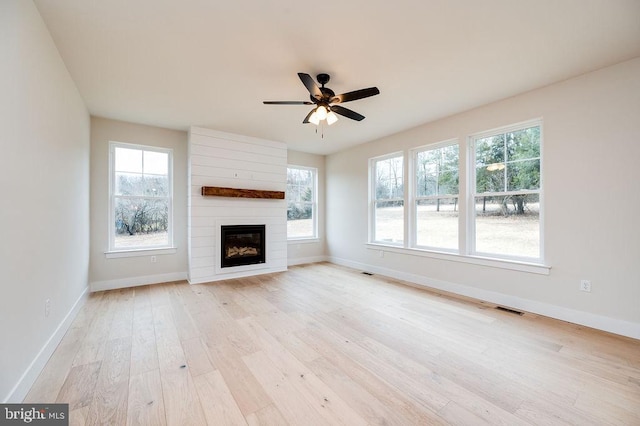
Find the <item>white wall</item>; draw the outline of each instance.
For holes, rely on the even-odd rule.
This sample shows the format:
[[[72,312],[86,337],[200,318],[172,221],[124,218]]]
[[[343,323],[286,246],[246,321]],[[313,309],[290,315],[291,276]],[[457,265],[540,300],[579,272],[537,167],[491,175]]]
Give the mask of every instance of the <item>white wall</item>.
[[[640,338],[640,279],[638,275],[638,261],[640,257],[640,189],[640,58],[607,68],[374,141],[327,157],[327,229],[328,255],[336,262],[388,274],[420,284],[448,290],[583,324]],[[540,117],[544,119],[545,260],[551,267],[549,276],[389,252],[381,259],[377,250],[367,249],[367,200],[368,158],[457,137],[464,145],[469,134]],[[592,293],[579,292],[579,279],[591,279]]]
[[[210,186],[275,191],[286,191],[286,179],[287,151],[284,143],[225,133],[192,126],[189,136],[189,181],[190,191],[188,199],[189,213],[188,231],[189,249],[189,282],[193,284],[286,270],[287,265],[286,216],[286,201],[275,199],[259,199],[201,196],[201,186]],[[262,264],[242,266],[220,269],[220,229],[222,225],[265,224],[266,262]]]
[[[318,183],[317,194],[317,214],[318,238],[313,240],[305,241],[306,240],[292,241],[288,242],[287,260],[289,265],[326,261],[325,208],[325,181],[326,177],[325,170],[325,156],[290,150],[288,152],[288,165],[312,167],[317,169],[317,179]]]
[[[167,129],[95,117],[91,117],[91,220],[90,274],[91,290],[95,291],[187,279],[187,132]],[[150,253],[144,256],[116,258],[107,258],[104,253],[108,250],[109,178],[109,141],[137,144],[173,149],[173,216],[175,253],[167,254]],[[157,263],[151,263],[151,255],[156,256]]]
[[[28,0],[3,0],[0,4],[0,128],[0,191],[1,196],[0,219],[0,343],[0,401],[21,402],[84,300],[88,282],[89,207],[89,114],[35,6]],[[51,302],[50,314],[45,318],[45,301],[48,297]]]

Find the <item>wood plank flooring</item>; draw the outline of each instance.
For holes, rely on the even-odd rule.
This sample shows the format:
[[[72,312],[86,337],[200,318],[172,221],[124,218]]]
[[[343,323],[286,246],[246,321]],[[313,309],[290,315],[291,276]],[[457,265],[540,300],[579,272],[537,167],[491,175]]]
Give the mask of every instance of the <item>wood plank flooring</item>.
[[[71,424],[76,425],[430,425],[640,425],[640,342],[528,313],[520,316],[495,309],[493,305],[417,289],[385,277],[363,275],[357,271],[325,263],[292,267],[288,272],[191,286],[184,282],[92,293],[24,402],[69,402]]]

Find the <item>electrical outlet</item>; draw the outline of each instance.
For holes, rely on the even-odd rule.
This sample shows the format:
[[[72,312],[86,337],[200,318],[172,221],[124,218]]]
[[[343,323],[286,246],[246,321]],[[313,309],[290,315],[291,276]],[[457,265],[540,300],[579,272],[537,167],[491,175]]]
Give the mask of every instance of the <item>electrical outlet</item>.
[[[379,251],[379,256],[380,258],[384,258],[384,251],[382,250]]]
[[[580,283],[580,290],[586,292],[591,292],[591,282],[588,280],[581,280]]]
[[[151,256],[150,260],[152,264],[153,263],[157,263],[157,257],[155,256]]]
[[[51,303],[50,299],[49,298],[45,300],[45,317],[48,317],[50,313]]]

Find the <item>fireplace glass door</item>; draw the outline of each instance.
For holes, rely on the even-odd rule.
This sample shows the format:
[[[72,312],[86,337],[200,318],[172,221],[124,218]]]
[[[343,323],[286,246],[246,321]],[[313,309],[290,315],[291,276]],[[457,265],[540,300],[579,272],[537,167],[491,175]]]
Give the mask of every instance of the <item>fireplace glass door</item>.
[[[221,268],[265,263],[266,259],[265,246],[265,225],[234,225],[230,226],[221,226]]]

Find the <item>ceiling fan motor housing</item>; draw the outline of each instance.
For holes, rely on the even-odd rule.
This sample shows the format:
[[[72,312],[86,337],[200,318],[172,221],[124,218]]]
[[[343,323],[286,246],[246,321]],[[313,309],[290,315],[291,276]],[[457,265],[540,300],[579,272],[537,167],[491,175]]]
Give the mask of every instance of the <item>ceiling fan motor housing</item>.
[[[334,91],[328,88],[324,87],[319,87],[320,91],[321,91],[323,96],[321,98],[319,97],[315,97],[314,95],[310,95],[310,99],[315,103],[324,103],[328,104],[335,95]]]
[[[325,73],[321,73],[317,75],[317,81],[323,86],[327,83],[328,83],[330,79],[330,75]]]
[[[317,96],[319,95],[310,94],[311,101],[320,105],[328,106],[331,99],[335,96],[335,92],[328,88],[324,87],[325,84],[329,82],[330,78],[330,74],[322,73],[317,75],[317,81],[322,86],[318,88],[322,94],[322,97]]]

